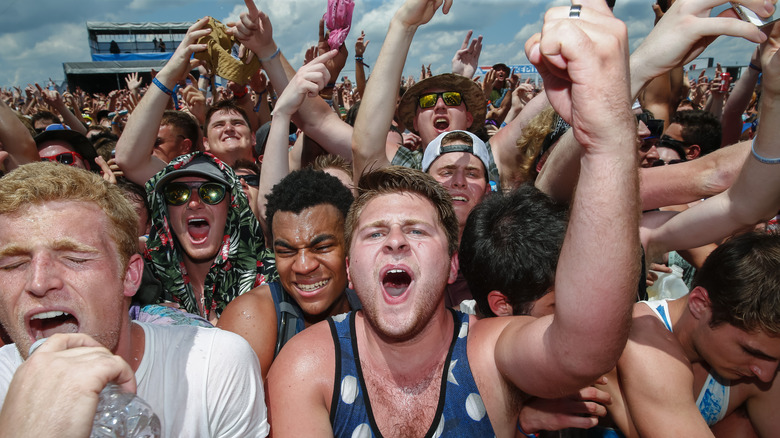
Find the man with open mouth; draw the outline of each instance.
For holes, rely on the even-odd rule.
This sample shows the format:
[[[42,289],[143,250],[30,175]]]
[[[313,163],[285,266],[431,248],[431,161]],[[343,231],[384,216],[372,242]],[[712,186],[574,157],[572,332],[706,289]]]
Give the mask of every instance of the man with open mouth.
[[[114,355],[127,363],[133,371],[138,395],[150,405],[161,421],[163,436],[266,436],[269,430],[258,361],[249,346],[241,337],[224,331],[190,326],[166,326],[130,321],[129,305],[141,282],[143,262],[137,251],[137,214],[118,188],[91,172],[55,163],[32,163],[19,168],[0,179],[0,291],[0,321],[15,344],[0,347],[0,405],[4,400],[14,373],[28,356],[30,347],[37,339],[50,338],[43,344],[85,345],[80,339],[86,334],[102,345],[97,351],[80,348],[47,349],[52,361],[74,363],[81,367],[100,366],[99,356]],[[95,405],[100,388],[91,388]],[[44,397],[55,397],[59,394],[40,394]]]
[[[227,304],[235,297],[252,289],[268,279],[272,273],[273,258],[265,246],[259,223],[250,209],[239,179],[230,167],[209,153],[197,152],[176,159],[145,185],[149,195],[152,227],[147,244],[153,273],[162,284],[166,295],[164,299],[177,302],[188,312],[200,315],[215,324]]]

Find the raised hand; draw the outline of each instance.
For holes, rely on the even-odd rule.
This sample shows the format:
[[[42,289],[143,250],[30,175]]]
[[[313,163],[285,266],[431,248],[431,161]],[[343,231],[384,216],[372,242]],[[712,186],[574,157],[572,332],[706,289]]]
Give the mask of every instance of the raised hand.
[[[263,12],[258,10],[253,0],[245,0],[247,11],[241,13],[239,21],[235,22],[226,23],[227,32],[240,41],[245,47],[249,49],[261,59],[269,58],[276,51],[277,47],[273,39],[273,29],[269,17]]]
[[[463,42],[461,47],[455,54],[452,60],[452,73],[458,74],[470,78],[472,78],[476,70],[481,52],[483,35],[480,35],[472,40],[473,31],[469,30]]]

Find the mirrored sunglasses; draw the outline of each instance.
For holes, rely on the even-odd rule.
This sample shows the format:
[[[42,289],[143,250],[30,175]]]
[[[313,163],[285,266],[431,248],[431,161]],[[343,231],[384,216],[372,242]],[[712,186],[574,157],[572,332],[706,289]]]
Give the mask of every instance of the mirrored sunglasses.
[[[210,205],[215,205],[221,202],[225,198],[226,192],[226,187],[220,183],[212,182],[172,182],[165,186],[163,193],[166,201],[168,205],[178,206],[189,202],[192,191],[192,189],[197,188],[198,195],[203,202]]]
[[[423,109],[434,107],[440,97],[441,97],[446,106],[459,106],[462,101],[462,97],[459,92],[451,91],[446,92],[427,93],[420,96],[418,99],[419,106]]]

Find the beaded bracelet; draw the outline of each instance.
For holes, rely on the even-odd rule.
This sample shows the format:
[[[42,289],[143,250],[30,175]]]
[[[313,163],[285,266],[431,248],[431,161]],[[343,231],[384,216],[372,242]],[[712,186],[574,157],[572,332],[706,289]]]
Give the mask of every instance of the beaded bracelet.
[[[760,155],[755,151],[755,140],[757,139],[753,139],[753,141],[751,145],[751,152],[754,158],[756,159],[760,162],[766,164],[780,164],[780,158],[767,158]]]

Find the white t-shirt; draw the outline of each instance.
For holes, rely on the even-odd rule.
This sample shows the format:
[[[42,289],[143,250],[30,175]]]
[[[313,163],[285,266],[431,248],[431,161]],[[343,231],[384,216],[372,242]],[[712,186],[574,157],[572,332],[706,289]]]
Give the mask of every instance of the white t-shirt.
[[[144,356],[136,372],[137,394],[148,403],[161,420],[163,437],[265,437],[269,432],[260,367],[257,357],[246,341],[236,334],[218,329],[211,329],[189,326],[165,326],[135,322],[144,329],[145,337]],[[23,363],[15,344],[0,347],[0,409],[16,368]]]

